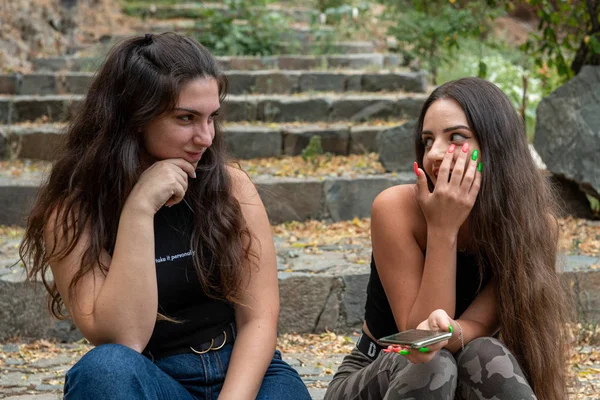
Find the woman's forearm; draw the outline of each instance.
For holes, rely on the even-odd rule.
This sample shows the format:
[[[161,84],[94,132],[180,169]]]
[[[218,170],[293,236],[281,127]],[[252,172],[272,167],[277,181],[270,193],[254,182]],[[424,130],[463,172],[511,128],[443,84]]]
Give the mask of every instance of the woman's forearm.
[[[266,371],[273,357],[276,344],[276,322],[266,318],[251,321],[240,326],[222,390],[219,396],[219,400],[246,400],[255,399],[263,380]]]
[[[419,289],[409,315],[407,327],[412,329],[428,317],[433,310],[444,309],[452,317],[455,311],[456,295],[456,267],[457,233],[438,230],[429,229],[427,235],[427,246],[422,276]]]
[[[120,343],[141,352],[149,340],[155,325],[158,306],[158,299],[155,264],[154,229],[154,214],[143,209],[126,205],[121,213],[115,247],[107,276],[95,300],[93,313],[94,337],[89,339],[95,344],[108,343]]]

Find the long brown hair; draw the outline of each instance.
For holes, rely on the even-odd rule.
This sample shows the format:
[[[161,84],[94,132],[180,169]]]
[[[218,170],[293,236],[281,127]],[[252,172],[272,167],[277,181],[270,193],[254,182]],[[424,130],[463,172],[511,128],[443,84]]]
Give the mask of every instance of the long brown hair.
[[[91,227],[89,244],[82,257],[81,264],[69,285],[69,292],[72,297],[78,281],[98,264],[105,275],[109,266],[102,264],[100,257],[103,248],[113,255],[119,219],[125,202],[142,171],[140,165],[141,132],[152,119],[174,108],[183,85],[196,78],[214,78],[218,83],[220,102],[224,100],[227,90],[227,80],[209,51],[192,39],[172,33],[127,38],[112,49],[97,74],[77,115],[69,126],[64,147],[53,167],[48,181],[41,189],[29,216],[24,239],[19,250],[30,280],[40,276],[49,294],[49,309],[56,318],[63,318],[64,305],[55,283],[46,281],[49,260],[65,258],[72,251],[87,226]],[[232,195],[232,182],[227,171],[224,141],[219,123],[215,120],[215,136],[212,144],[205,152],[196,169],[197,179],[190,180],[185,199],[194,211],[194,227],[191,240],[194,264],[202,287],[208,296],[239,303],[244,260],[255,260],[256,255],[251,251],[252,235],[245,223],[239,203]],[[48,249],[44,240],[44,227],[54,213],[54,225],[69,233],[66,244],[57,249],[59,228],[54,231],[54,248]]]
[[[566,399],[566,359],[567,323],[571,315],[569,304],[556,272],[558,232],[556,199],[546,177],[537,169],[529,150],[523,122],[505,94],[492,83],[476,78],[464,78],[439,86],[425,102],[415,130],[415,147],[419,166],[423,168],[424,147],[421,141],[424,117],[430,105],[437,99],[453,98],[464,110],[470,128],[474,131],[479,142],[482,164],[482,182],[478,197],[469,217],[469,228],[480,268],[487,264],[496,283],[496,305],[501,326],[501,339],[514,354],[538,398],[546,400],[562,400]]]

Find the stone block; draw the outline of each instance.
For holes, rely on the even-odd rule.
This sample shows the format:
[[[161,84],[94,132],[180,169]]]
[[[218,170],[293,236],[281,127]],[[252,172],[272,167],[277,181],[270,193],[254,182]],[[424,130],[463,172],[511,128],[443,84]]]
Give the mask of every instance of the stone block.
[[[384,56],[381,54],[374,53],[370,54],[348,55],[333,55],[327,56],[327,64],[328,68],[360,69],[371,68],[382,68],[383,66]]]
[[[416,94],[417,95],[401,97],[396,100],[394,108],[394,112],[395,118],[402,119],[412,119],[417,120],[420,114],[421,109],[427,97],[426,95]]]
[[[63,143],[66,138],[63,129],[59,128],[41,126],[37,126],[26,130],[13,130],[12,134],[18,138],[19,144],[19,151],[17,156],[22,159],[30,159],[54,161],[58,155],[57,151]]]
[[[369,279],[369,273],[357,275],[346,275],[342,276],[344,287],[342,299],[342,313],[345,313],[346,317],[346,328],[350,328],[361,329],[364,318],[366,300],[367,286]]]
[[[5,340],[16,337],[27,338],[53,338],[63,341],[76,341],[83,337],[70,320],[56,321],[49,315],[46,305],[46,290],[40,282],[7,282],[0,279],[0,318],[3,322],[0,326],[0,340]]]
[[[225,120],[229,122],[240,121],[253,121],[257,119],[257,107],[255,99],[245,98],[236,98],[228,97],[225,101],[225,103],[223,107],[224,109]]]
[[[13,118],[11,122],[19,122],[32,121],[43,117],[50,121],[60,122],[67,121],[72,114],[72,109],[79,103],[80,99],[74,96],[47,96],[43,97],[31,96],[21,96],[13,102]]]
[[[62,56],[57,57],[37,58],[33,60],[33,66],[35,71],[49,71],[53,72],[65,70],[68,70],[70,67],[69,59]]]
[[[2,98],[0,98],[0,123],[3,124],[7,124],[11,123],[13,118],[12,113],[12,103],[10,98],[6,97]]]
[[[0,95],[12,95],[17,94],[19,83],[19,74],[0,74]]]
[[[23,226],[26,220],[38,190],[38,184],[28,183],[30,184],[24,184],[5,179],[6,178],[0,178],[0,210],[0,225],[16,225]]]
[[[314,91],[322,91],[343,92],[346,90],[347,74],[323,72],[315,72],[313,73],[303,73],[299,80],[299,88],[301,92]]]
[[[416,121],[412,120],[401,125],[385,130],[378,135],[376,140],[377,144],[377,151],[379,154],[381,163],[388,172],[397,171],[401,171],[405,172],[412,171],[415,159],[414,146],[414,130],[416,126]]]
[[[372,203],[376,196],[381,192],[394,184],[392,180],[387,177],[377,176],[366,176],[357,178],[340,178],[333,180],[326,180],[324,184],[325,202],[327,210],[331,218],[335,221],[351,220],[356,217],[361,218],[370,217]]]
[[[366,153],[377,152],[377,134],[388,128],[377,126],[355,126],[350,129],[350,133],[349,154],[362,154]]]
[[[230,69],[235,70],[257,70],[272,69],[276,67],[276,61],[275,57],[231,57],[229,61],[229,65]]]
[[[279,281],[280,301],[280,314],[278,327],[279,333],[311,333],[313,332],[329,296],[334,278],[332,277],[309,275],[286,278]]]
[[[345,91],[350,92],[360,92],[362,89],[362,82],[361,84],[362,79],[362,75],[360,74],[349,74],[351,75],[347,75]]]
[[[237,126],[235,127],[230,127],[225,130],[224,136],[227,146],[228,154],[234,158],[243,159],[247,159],[273,157],[279,157],[282,153],[283,142],[281,130],[273,129],[262,127]]]
[[[349,96],[344,98],[333,101],[332,106],[332,110],[330,116],[330,120],[334,121],[339,120],[361,122],[373,119],[384,119],[396,117],[394,100],[390,98],[379,97]]]
[[[94,79],[94,75],[90,73],[82,72],[84,73],[72,73],[62,76],[60,80],[62,84],[59,89],[60,89],[60,93],[69,94],[87,94],[88,91]]]
[[[427,82],[425,74],[421,72],[407,72],[403,73],[394,73],[362,74],[362,89],[367,92],[390,91],[399,91],[424,93],[427,89]]]
[[[403,58],[403,57],[397,54],[386,54],[384,58],[384,67],[387,68],[395,68],[400,66],[404,63]]]
[[[317,178],[300,179],[296,178],[284,178],[260,177],[253,179],[257,185],[260,196],[264,204],[271,223],[276,224],[292,220],[303,221],[309,219],[320,219],[324,217],[323,182]]]
[[[24,95],[53,95],[57,94],[57,76],[53,73],[37,73],[35,74],[27,74],[23,76],[21,85],[19,89],[19,94]]]
[[[333,52],[337,54],[360,54],[373,53],[375,50],[373,43],[365,41],[361,41],[359,42],[339,42],[331,44],[330,49]]]
[[[283,152],[287,155],[299,155],[307,146],[311,138],[316,135],[321,137],[321,141],[324,152],[328,152],[343,155],[348,155],[349,137],[349,128],[343,124],[338,126],[332,126],[325,128],[317,126],[305,126],[297,128],[284,129],[283,144]]]
[[[340,323],[340,298],[342,294],[342,286],[340,278],[335,278],[332,282],[331,290],[320,316],[315,327],[315,332],[321,332],[337,330]]]
[[[223,71],[234,70],[231,66],[231,58],[233,57],[227,56],[218,56],[220,57],[216,57],[216,61]]]
[[[104,61],[104,57],[76,57],[71,60],[70,70],[73,71],[89,72],[93,72],[97,71]]]
[[[593,269],[589,268],[584,270],[578,270],[571,272],[563,272],[560,276],[563,287],[569,296],[573,296],[574,302],[576,309],[578,322],[585,323],[598,323],[600,320],[600,289],[600,269]]]
[[[295,73],[288,73],[272,71],[268,71],[264,73],[260,73],[256,75],[256,93],[273,94],[290,94],[297,91],[299,74]]]
[[[344,257],[344,253],[340,252],[325,251],[321,254],[302,254],[300,257],[288,259],[289,267],[293,272],[318,273],[328,273],[337,270],[337,267],[341,265],[348,264]]]
[[[255,75],[247,72],[237,71],[231,71],[226,74],[229,84],[228,93],[232,95],[236,95],[247,94],[256,92],[255,87],[256,83],[256,79]]]
[[[323,68],[326,64],[326,60],[322,57],[308,56],[280,56],[278,59],[278,63],[277,67],[282,70],[307,70]]]
[[[258,106],[258,120],[262,121],[277,122],[289,122],[302,121],[309,122],[326,120],[329,113],[329,100],[321,98],[309,99],[311,98],[303,98],[285,97],[281,96],[267,98],[260,100]]]

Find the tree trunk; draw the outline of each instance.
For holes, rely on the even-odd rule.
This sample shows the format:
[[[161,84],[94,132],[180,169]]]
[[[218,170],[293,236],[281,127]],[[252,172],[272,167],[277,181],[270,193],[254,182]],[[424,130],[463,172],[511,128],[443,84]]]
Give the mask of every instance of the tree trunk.
[[[571,65],[571,69],[577,75],[584,65],[600,65],[600,54],[594,52],[588,42],[587,44],[583,38],[582,40]],[[594,37],[600,42],[600,24],[599,20],[600,8],[600,0],[585,0],[590,17],[591,23],[591,29],[586,34],[585,36]]]

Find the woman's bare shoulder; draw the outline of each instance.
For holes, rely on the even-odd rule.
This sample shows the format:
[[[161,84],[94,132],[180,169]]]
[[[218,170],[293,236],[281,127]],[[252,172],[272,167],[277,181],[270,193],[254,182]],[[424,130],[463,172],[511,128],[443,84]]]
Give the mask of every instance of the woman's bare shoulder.
[[[391,187],[380,193],[373,202],[372,211],[372,224],[381,225],[387,230],[392,230],[397,233],[412,234],[421,245],[423,245],[426,237],[426,222],[416,197],[416,186],[413,184],[405,184]]]

